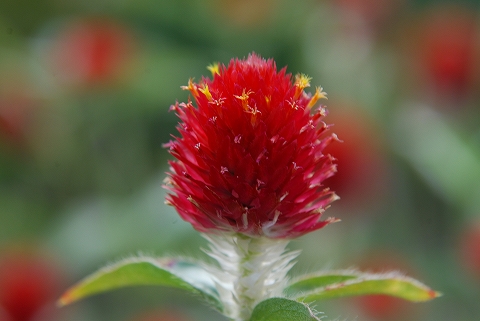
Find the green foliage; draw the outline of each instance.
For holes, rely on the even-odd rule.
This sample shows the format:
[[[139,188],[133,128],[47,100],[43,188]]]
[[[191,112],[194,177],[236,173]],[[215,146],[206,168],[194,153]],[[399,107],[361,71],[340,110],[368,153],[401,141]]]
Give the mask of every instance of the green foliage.
[[[350,270],[330,271],[303,276],[293,281],[285,288],[284,293],[292,299],[280,298],[271,298],[263,301],[257,305],[253,311],[250,321],[319,320],[308,306],[300,302],[310,302],[319,300],[362,295],[380,294],[393,296],[415,302],[430,300],[441,295],[418,281],[395,272],[378,274],[366,273]],[[150,285],[164,286],[184,290],[191,294],[198,295],[202,300],[222,313],[224,309],[222,299],[216,289],[213,275],[206,271],[200,264],[194,263],[190,260],[170,258],[135,257],[126,259],[97,271],[68,290],[59,301],[59,305],[66,305],[78,300],[93,295],[127,286]]]
[[[302,277],[291,283],[286,289],[286,293],[296,299],[310,301],[362,295],[367,295],[380,294],[393,296],[414,302],[428,301],[441,295],[418,281],[397,272],[381,273],[377,274],[369,273],[363,273],[355,271],[346,271],[332,271],[319,273]]]
[[[140,257],[138,258],[129,258],[112,265],[104,267],[81,281],[68,290],[59,300],[59,305],[66,305],[89,296],[116,289],[129,286],[148,285],[154,285],[163,286],[181,289],[193,294],[198,295],[205,301],[220,311],[222,310],[222,306],[212,280],[208,274],[200,267],[194,263],[178,259],[169,259],[165,258],[157,259],[149,257]]]
[[[293,300],[282,298],[273,298],[260,302],[255,308],[249,321],[293,321],[291,320],[300,321],[313,321],[320,320],[307,305]]]

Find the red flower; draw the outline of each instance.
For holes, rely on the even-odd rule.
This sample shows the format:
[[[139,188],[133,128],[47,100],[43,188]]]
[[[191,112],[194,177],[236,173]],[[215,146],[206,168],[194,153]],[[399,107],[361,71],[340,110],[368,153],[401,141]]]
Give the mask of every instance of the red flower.
[[[326,184],[342,196],[340,207],[345,214],[358,212],[379,204],[378,200],[387,197],[389,189],[388,167],[381,135],[376,131],[375,124],[356,106],[343,105],[344,111],[335,110],[328,116],[335,124],[337,133],[343,142],[330,144],[324,151],[330,154],[336,159],[338,172],[335,176],[327,180]]]
[[[478,37],[480,36],[477,29],[476,15],[465,7],[454,5],[442,5],[436,7],[431,13],[424,18],[425,20],[421,27],[419,45],[419,57],[428,78],[436,91],[442,94],[453,95],[453,97],[467,93],[473,86],[478,77],[476,66],[479,62]]]
[[[27,94],[19,93],[8,93],[4,94],[0,93],[0,142],[4,140],[9,143],[16,146],[21,146],[25,141],[27,132],[28,132],[27,128],[31,119],[29,117],[37,103],[30,97],[27,97]]]
[[[390,321],[397,320],[409,320],[414,319],[416,306],[403,299],[397,297],[386,295],[378,294],[376,295],[365,295],[354,298],[354,301],[357,305],[361,314],[365,316],[370,320],[386,320]],[[407,259],[398,253],[387,249],[378,249],[370,253],[364,254],[361,260],[357,264],[360,269],[369,271],[373,273],[384,273],[388,271],[401,271],[409,275],[415,275],[417,274],[409,263]]]
[[[99,19],[82,19],[69,21],[58,33],[55,38],[50,53],[51,64],[56,74],[68,83],[76,85],[92,84],[96,85],[109,82],[119,78],[128,67],[128,63],[133,59],[134,47],[133,35],[127,27],[108,19]]]
[[[461,260],[465,268],[475,277],[480,278],[480,222],[475,221],[471,223],[463,229],[460,239],[459,249],[460,255]]]
[[[345,12],[346,16],[352,19],[352,14],[364,20],[363,23],[366,23],[370,26],[378,30],[391,21],[393,16],[399,9],[403,3],[403,0],[333,0],[333,4],[335,5]]]
[[[182,122],[177,126],[181,136],[166,144],[176,160],[170,162],[171,167],[167,187],[171,192],[166,202],[175,207],[183,219],[189,222],[200,232],[230,231],[252,236],[266,236],[272,238],[293,238],[321,228],[335,219],[318,220],[328,204],[337,198],[334,193],[322,185],[323,181],[334,174],[336,169],[332,156],[323,154],[324,147],[337,137],[333,134],[328,136],[323,135],[329,127],[321,120],[327,112],[323,107],[313,108],[319,98],[325,98],[319,86],[313,95],[305,93],[303,89],[309,86],[309,78],[304,75],[297,75],[294,82],[285,69],[278,71],[273,60],[265,60],[252,53],[246,60],[232,60],[228,66],[210,66],[214,79],[204,78],[198,84],[190,80],[186,87],[192,94],[197,107],[190,101],[172,106]]]
[[[60,268],[46,258],[37,254],[18,252],[7,253],[2,253],[0,259],[0,309],[3,309],[7,315],[9,315],[12,321],[21,321],[40,320],[40,316],[45,308],[49,306],[53,307],[55,299],[57,298],[62,287],[62,274]]]
[[[399,298],[394,297],[386,295],[365,295],[357,298],[357,302],[358,302],[363,313],[367,316],[375,320],[391,320],[400,315],[403,317],[405,316],[406,302]]]

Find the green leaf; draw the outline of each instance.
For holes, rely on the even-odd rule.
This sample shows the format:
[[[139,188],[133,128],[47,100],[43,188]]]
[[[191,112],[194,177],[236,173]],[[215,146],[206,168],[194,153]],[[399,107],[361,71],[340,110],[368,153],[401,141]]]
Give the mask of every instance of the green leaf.
[[[308,301],[328,299],[352,296],[380,294],[393,296],[415,302],[428,301],[441,295],[413,278],[407,277],[397,272],[381,273],[383,274],[364,273],[353,271],[333,271],[330,272],[304,276],[292,282],[285,290],[286,294],[297,300]]]
[[[164,286],[181,289],[200,296],[217,310],[222,311],[223,307],[220,300],[211,275],[198,265],[187,260],[168,258],[133,257],[105,267],[87,277],[66,291],[58,301],[59,305],[63,306],[92,295],[128,286],[149,285],[155,285]]]
[[[259,303],[253,311],[250,321],[320,321],[306,304],[292,300],[283,298],[270,298]]]
[[[284,290],[286,294],[290,296],[302,292],[307,292],[334,284],[343,282],[352,279],[358,278],[359,274],[355,272],[351,271],[335,271],[331,272],[323,272],[320,274],[308,275],[297,279],[293,282]]]

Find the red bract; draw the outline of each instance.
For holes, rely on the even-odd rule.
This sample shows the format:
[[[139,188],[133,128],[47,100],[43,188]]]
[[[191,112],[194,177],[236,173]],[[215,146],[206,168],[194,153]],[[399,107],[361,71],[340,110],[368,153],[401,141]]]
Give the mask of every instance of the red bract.
[[[171,167],[167,187],[171,192],[166,201],[175,207],[183,219],[189,222],[200,232],[230,231],[252,236],[264,236],[272,238],[293,238],[320,228],[335,220],[331,218],[324,221],[318,220],[325,209],[337,196],[322,184],[325,179],[333,175],[336,169],[332,156],[323,154],[324,147],[337,137],[333,134],[326,137],[325,133],[329,127],[322,120],[327,111],[322,107],[313,108],[319,98],[323,98],[324,94],[319,86],[313,95],[303,92],[311,80],[304,75],[296,75],[294,82],[285,69],[278,71],[273,60],[265,60],[253,53],[245,60],[232,60],[228,66],[210,66],[214,79],[204,78],[197,84],[190,80],[185,88],[191,92],[197,106],[192,102],[177,104],[171,107],[182,121],[177,128],[181,135],[167,144],[176,160],[170,162]]]

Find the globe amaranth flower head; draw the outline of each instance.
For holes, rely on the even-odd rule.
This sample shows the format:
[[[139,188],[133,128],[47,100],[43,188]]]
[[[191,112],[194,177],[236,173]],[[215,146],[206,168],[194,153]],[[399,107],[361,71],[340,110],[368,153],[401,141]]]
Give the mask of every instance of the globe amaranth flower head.
[[[234,232],[254,237],[263,236],[271,238],[293,238],[321,228],[336,220],[332,218],[321,221],[320,216],[333,200],[337,198],[334,192],[323,186],[323,181],[334,174],[336,170],[333,157],[323,154],[324,147],[337,138],[335,134],[325,135],[329,127],[321,120],[327,113],[323,106],[315,107],[318,99],[326,97],[319,86],[313,95],[304,91],[311,79],[304,75],[297,75],[294,79],[284,68],[277,72],[274,60],[266,60],[253,53],[245,60],[232,59],[228,66],[216,64],[209,66],[213,79],[203,78],[198,84],[191,80],[183,88],[189,90],[194,100],[186,103],[177,103],[171,107],[177,114],[181,121],[177,127],[181,137],[175,137],[166,145],[176,159],[171,161],[166,186],[169,191],[166,203],[174,206],[182,218],[192,224],[198,231],[207,233]]]

